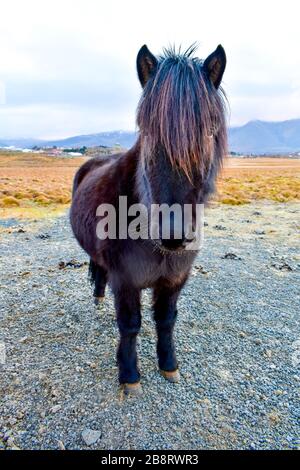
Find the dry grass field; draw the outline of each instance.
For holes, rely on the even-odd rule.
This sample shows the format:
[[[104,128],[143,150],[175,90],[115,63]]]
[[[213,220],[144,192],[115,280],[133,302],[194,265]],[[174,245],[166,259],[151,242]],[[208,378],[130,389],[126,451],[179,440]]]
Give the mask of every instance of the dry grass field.
[[[300,200],[300,159],[260,157],[262,158],[228,158],[218,185],[218,194],[217,199],[225,204],[238,205],[260,200],[266,200],[278,202],[283,202],[296,201]]]
[[[66,208],[69,204],[71,199],[71,190],[73,177],[77,169],[85,160],[84,158],[62,158],[45,156],[41,154],[20,154],[2,153],[0,156],[0,217],[9,217],[14,216],[27,217],[41,217],[60,212]]]
[[[40,154],[1,152],[0,157],[0,217],[32,217],[37,218],[56,214],[63,211],[70,204],[72,182],[76,169],[87,159],[83,158],[51,157]],[[228,158],[221,176],[218,182],[218,190],[214,200],[223,204],[236,205],[246,204],[252,201],[267,200],[278,202],[284,202],[300,200],[300,160],[295,159],[273,158]]]

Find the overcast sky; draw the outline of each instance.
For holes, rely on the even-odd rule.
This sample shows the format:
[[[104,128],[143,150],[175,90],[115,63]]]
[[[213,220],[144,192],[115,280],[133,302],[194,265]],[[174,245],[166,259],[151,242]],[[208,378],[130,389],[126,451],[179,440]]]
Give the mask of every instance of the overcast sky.
[[[0,11],[0,137],[24,137],[57,138],[80,134],[120,129],[130,130],[135,128],[135,111],[141,90],[136,76],[135,61],[138,50],[145,42],[153,53],[160,54],[162,47],[171,44],[188,46],[195,41],[199,42],[198,57],[205,58],[220,42],[227,52],[228,64],[223,83],[230,102],[230,125],[239,125],[253,119],[280,120],[300,117],[300,9],[298,0],[273,1],[255,0],[244,2],[233,0],[220,1],[184,0],[152,0],[146,3],[139,0],[2,0]]]

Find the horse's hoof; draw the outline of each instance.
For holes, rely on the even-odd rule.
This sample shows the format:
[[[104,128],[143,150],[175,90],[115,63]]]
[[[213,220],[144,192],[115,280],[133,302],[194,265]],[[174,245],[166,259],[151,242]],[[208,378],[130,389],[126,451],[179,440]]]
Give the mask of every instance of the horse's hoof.
[[[105,297],[106,296],[102,296],[100,297],[95,297],[94,299],[94,303],[97,307],[99,305],[104,301]]]
[[[178,369],[174,371],[166,371],[160,370],[161,375],[167,380],[172,383],[178,383],[180,380],[180,374]]]
[[[138,396],[142,394],[142,387],[140,383],[141,382],[137,382],[132,384],[130,383],[128,383],[122,384],[122,389],[124,394],[128,396],[130,395],[133,396]]]

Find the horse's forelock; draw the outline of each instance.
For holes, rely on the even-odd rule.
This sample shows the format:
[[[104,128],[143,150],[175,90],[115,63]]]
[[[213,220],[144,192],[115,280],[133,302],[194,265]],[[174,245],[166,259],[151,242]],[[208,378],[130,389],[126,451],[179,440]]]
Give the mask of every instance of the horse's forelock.
[[[226,131],[224,97],[222,90],[216,90],[203,72],[201,60],[190,57],[193,50],[189,48],[183,55],[177,54],[173,49],[166,51],[160,60],[156,74],[147,83],[139,105],[137,119],[141,135],[141,144],[147,146],[146,158],[154,158],[157,149],[164,149],[174,167],[179,168],[191,179],[194,169],[200,170],[202,175],[210,167],[212,158],[216,156],[220,164],[226,152]]]

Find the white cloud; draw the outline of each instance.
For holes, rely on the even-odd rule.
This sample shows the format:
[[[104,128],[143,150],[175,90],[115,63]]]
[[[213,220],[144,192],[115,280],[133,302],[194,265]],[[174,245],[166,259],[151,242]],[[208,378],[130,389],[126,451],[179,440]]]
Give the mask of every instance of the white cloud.
[[[159,53],[163,46],[174,43],[187,46],[196,40],[200,42],[199,55],[205,58],[220,42],[225,46],[228,58],[228,65],[224,79],[224,86],[230,97],[232,123],[242,123],[250,119],[279,119],[300,116],[299,95],[300,72],[299,37],[299,3],[293,0],[266,2],[255,0],[247,3],[234,0],[216,0],[210,4],[196,0],[154,0],[146,6],[135,0],[125,1],[73,0],[12,0],[1,3],[0,54],[0,81],[6,85],[8,102],[0,108],[0,135],[60,136],[72,133],[92,132],[123,127],[134,128],[134,112],[140,92],[135,70],[135,60],[138,49],[145,42],[154,53]],[[78,94],[72,97],[70,89]]]
[[[82,106],[62,105],[54,103],[49,105],[6,106],[0,108],[0,129],[7,131],[1,133],[1,138],[35,137],[43,139],[50,139],[63,138],[81,134],[96,133],[100,131],[119,130],[131,130],[135,128],[134,119],[134,112],[123,110],[113,109],[111,113],[105,113],[100,109]],[[38,135],[33,132],[34,128],[38,128]]]

